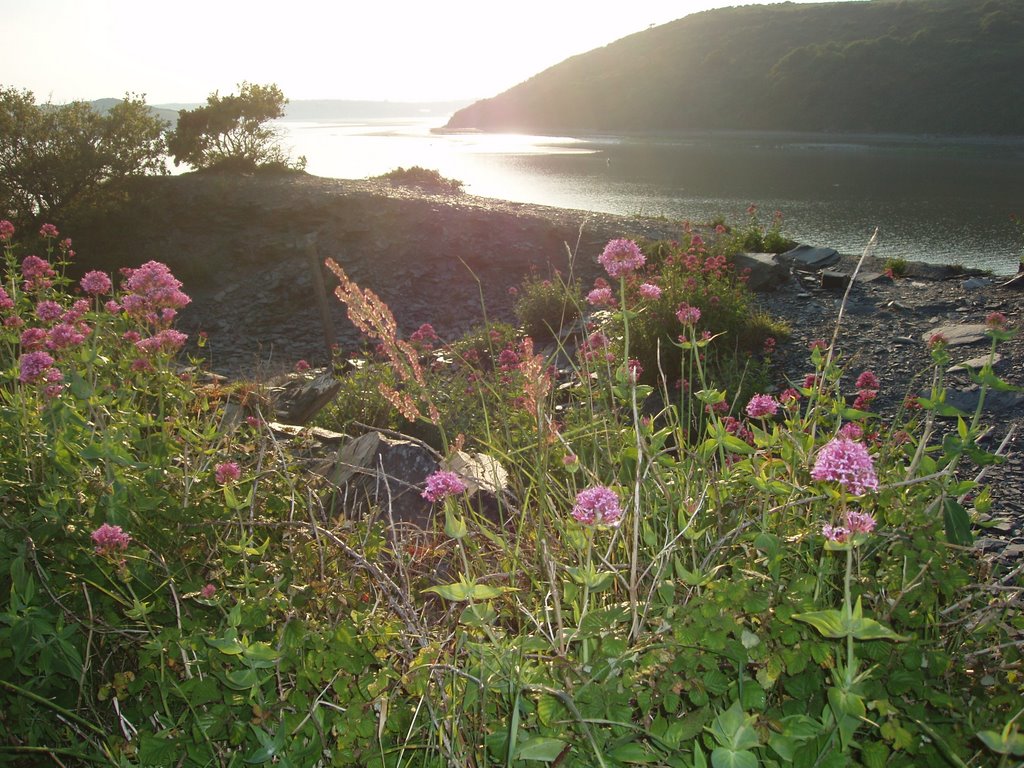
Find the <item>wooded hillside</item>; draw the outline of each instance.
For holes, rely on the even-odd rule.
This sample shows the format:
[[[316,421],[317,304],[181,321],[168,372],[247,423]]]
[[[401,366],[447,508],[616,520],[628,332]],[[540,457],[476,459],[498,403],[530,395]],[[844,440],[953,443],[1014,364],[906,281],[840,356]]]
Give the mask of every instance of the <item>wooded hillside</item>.
[[[1023,135],[1024,127],[1024,4],[1018,0],[872,0],[865,2],[747,6],[705,11],[635,34],[563,62],[493,98],[478,102],[454,114],[447,128],[540,133],[621,132],[665,132],[711,130],[787,130],[985,135]]]

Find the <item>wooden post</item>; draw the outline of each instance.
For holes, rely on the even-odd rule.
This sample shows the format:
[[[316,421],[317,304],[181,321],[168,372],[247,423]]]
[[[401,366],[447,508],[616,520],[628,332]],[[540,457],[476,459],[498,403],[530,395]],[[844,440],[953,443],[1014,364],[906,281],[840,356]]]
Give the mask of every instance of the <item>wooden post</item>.
[[[313,280],[314,291],[319,311],[325,341],[329,355],[333,357],[336,340],[335,330],[331,316],[330,309],[316,242],[316,233],[306,237],[306,251]]]

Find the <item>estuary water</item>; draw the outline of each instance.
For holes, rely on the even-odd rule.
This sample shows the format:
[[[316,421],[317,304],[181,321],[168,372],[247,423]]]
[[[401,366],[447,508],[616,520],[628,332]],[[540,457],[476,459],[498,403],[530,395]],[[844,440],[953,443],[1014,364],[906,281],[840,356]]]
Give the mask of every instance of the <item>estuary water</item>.
[[[417,117],[384,119],[277,121],[285,145],[307,158],[307,172],[318,176],[356,179],[379,175],[398,167],[422,166],[461,181],[469,194],[521,202],[625,215],[659,216],[705,223],[722,216],[733,225],[745,223],[749,205],[756,205],[762,222],[781,211],[784,234],[802,242],[835,248],[844,253],[861,253],[876,227],[880,234],[875,256],[987,269],[999,274],[1015,274],[1024,251],[1024,231],[1013,224],[1011,214],[1024,215],[1024,140],[956,141],[928,138],[725,133],[664,138],[531,136],[507,134],[447,134],[431,132],[447,118]]]

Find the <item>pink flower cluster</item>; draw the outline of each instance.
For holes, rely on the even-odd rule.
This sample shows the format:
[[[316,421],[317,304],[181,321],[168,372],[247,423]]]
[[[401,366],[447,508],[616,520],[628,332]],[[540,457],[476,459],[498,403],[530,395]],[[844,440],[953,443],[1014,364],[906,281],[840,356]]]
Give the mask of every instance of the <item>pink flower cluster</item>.
[[[0,220],[0,242],[6,242],[12,237],[15,231],[14,225],[8,220]]]
[[[701,313],[699,308],[684,303],[679,305],[676,316],[680,323],[686,326],[695,326],[700,319]]]
[[[610,287],[597,287],[590,291],[587,295],[586,299],[589,304],[600,307],[614,307],[615,301],[612,291]]]
[[[168,353],[178,352],[187,340],[187,335],[174,329],[164,328],[151,337],[138,339],[134,342],[136,347],[143,353],[147,355],[152,355],[163,352]]]
[[[425,499],[433,503],[440,501],[447,497],[461,494],[467,490],[467,486],[459,476],[453,472],[439,470],[426,477],[425,488],[421,495]]]
[[[612,278],[624,277],[641,268],[645,263],[646,259],[639,247],[633,240],[619,238],[611,240],[606,246],[598,260]]]
[[[662,294],[661,288],[656,284],[645,282],[639,286],[638,291],[641,297],[650,300],[656,300],[661,298]]]
[[[52,280],[55,276],[55,272],[49,262],[35,255],[29,255],[23,259],[21,269],[24,280],[24,290],[29,291],[46,289],[52,284]]]
[[[748,416],[752,418],[764,418],[773,417],[778,413],[779,403],[771,395],[765,394],[757,394],[752,397],[745,409]]]
[[[91,534],[91,538],[94,543],[97,554],[106,556],[127,550],[131,540],[131,536],[122,530],[120,526],[104,523]]]
[[[45,351],[33,351],[22,354],[19,360],[19,382],[26,384],[32,384],[42,382],[46,382],[52,385],[56,385],[63,380],[63,374],[54,365],[54,358]]]
[[[878,489],[878,481],[873,461],[865,446],[846,437],[837,437],[825,445],[819,452],[811,474],[813,480],[837,482],[852,494],[859,495]]]
[[[215,479],[218,484],[225,485],[239,480],[241,476],[241,470],[237,462],[224,462],[217,465],[215,469]]]
[[[574,519],[585,525],[598,525],[617,526],[620,522],[623,514],[617,494],[609,488],[604,486],[593,486],[579,492],[576,497],[576,501],[571,513]]]
[[[877,396],[880,389],[880,383],[875,373],[869,370],[861,373],[857,379],[855,385],[859,391],[852,407],[857,410],[864,410],[870,406]]]
[[[149,261],[138,268],[123,270],[126,277],[124,286],[129,293],[123,297],[121,304],[124,310],[134,317],[141,318],[152,324],[168,324],[173,320],[178,310],[190,303],[191,299],[180,290],[181,282],[174,277],[167,266],[159,262]]]
[[[84,292],[93,295],[108,293],[112,290],[112,282],[110,277],[104,272],[97,270],[91,270],[84,275],[80,281],[80,286]]]
[[[848,540],[850,536],[860,533],[867,534],[872,532],[876,526],[876,522],[873,516],[868,513],[852,510],[847,510],[844,515],[843,525],[835,526],[828,524],[823,525],[822,532],[826,539],[839,543],[843,543]]]

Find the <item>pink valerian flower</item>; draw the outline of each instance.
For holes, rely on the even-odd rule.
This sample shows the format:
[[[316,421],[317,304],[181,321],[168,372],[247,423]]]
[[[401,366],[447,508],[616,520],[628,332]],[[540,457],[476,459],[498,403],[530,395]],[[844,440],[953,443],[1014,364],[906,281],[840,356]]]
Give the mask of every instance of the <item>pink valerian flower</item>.
[[[939,332],[936,332],[929,337],[928,344],[929,348],[933,349],[944,346],[948,344],[948,340],[946,336]]]
[[[748,403],[745,410],[747,415],[752,418],[761,418],[774,417],[778,412],[779,404],[772,395],[764,394],[757,394],[752,397]]]
[[[139,373],[153,372],[155,369],[151,361],[145,358],[137,358],[131,362],[131,371]]]
[[[838,434],[840,436],[852,440],[858,440],[863,437],[863,430],[861,426],[855,423],[851,422],[844,425],[839,429]]]
[[[44,348],[48,335],[47,330],[36,327],[26,329],[22,334],[19,341],[20,345],[24,351],[32,351]]]
[[[662,294],[661,288],[657,285],[649,282],[646,282],[639,285],[638,292],[641,297],[650,300],[657,300],[661,298]]]
[[[207,583],[200,591],[199,595],[203,598],[208,600],[213,598],[216,592],[216,586],[211,583]]]
[[[241,469],[237,462],[230,461],[218,464],[215,469],[215,479],[218,484],[225,485],[239,480],[241,476]]]
[[[574,519],[583,524],[594,526],[598,525],[617,526],[621,521],[623,513],[618,496],[613,490],[604,486],[593,486],[579,492],[576,497],[576,501],[571,513]]]
[[[627,362],[627,369],[629,380],[634,383],[638,381],[642,375],[644,370],[639,360],[631,358]]]
[[[88,299],[81,298],[75,301],[70,309],[62,315],[61,322],[72,324],[77,323],[90,309],[90,303]]]
[[[992,330],[1005,330],[1007,325],[1007,318],[1005,314],[1001,312],[995,311],[987,315],[985,319],[985,323],[988,328]]]
[[[19,382],[26,384],[37,383],[43,381],[54,383],[61,381],[63,377],[59,370],[54,367],[54,358],[45,351],[32,351],[24,354],[19,358]]]
[[[126,276],[125,288],[129,293],[122,298],[122,307],[132,316],[142,318],[153,324],[168,323],[174,317],[175,311],[189,304],[191,299],[180,290],[181,282],[174,277],[167,266],[159,262],[149,261],[138,268],[122,270]]]
[[[858,393],[852,405],[855,410],[865,410],[870,407],[872,402],[876,399],[878,392],[870,389],[861,389]]]
[[[59,237],[59,231],[55,225],[48,223],[44,223],[41,227],[39,233],[43,238],[55,238]]]
[[[797,404],[801,398],[800,392],[794,388],[788,388],[782,391],[779,396],[779,402],[784,406],[788,407]]]
[[[96,554],[107,556],[127,550],[132,537],[118,526],[105,523],[90,534],[95,547]]]
[[[878,489],[878,481],[873,461],[865,446],[846,437],[837,437],[830,441],[819,452],[810,476],[815,480],[837,482],[852,494],[859,495]]]
[[[458,495],[466,491],[467,487],[463,480],[454,472],[439,470],[426,477],[424,490],[421,495],[425,499],[433,503],[440,501],[447,497]]]
[[[20,317],[16,315],[12,315],[5,318],[3,322],[4,327],[17,329],[25,325],[25,321]]]
[[[850,531],[846,527],[840,526],[834,526],[827,523],[823,525],[822,532],[826,539],[838,543],[842,543],[846,542],[850,535]]]
[[[642,267],[645,263],[646,259],[639,247],[634,241],[627,239],[614,239],[607,244],[598,260],[612,278],[616,278],[628,275]]]
[[[308,372],[311,369],[311,365],[304,359],[300,359],[295,363],[294,368],[294,372],[300,374]]]
[[[24,286],[25,291],[41,290],[47,288],[51,285],[51,278],[55,277],[55,273],[49,262],[34,255],[29,255],[23,259],[21,269],[24,280]]]
[[[0,220],[0,242],[6,242],[12,237],[15,232],[15,228],[12,222],[8,220]]]
[[[610,344],[610,340],[604,333],[597,331],[588,336],[581,346],[581,351],[585,360],[592,361],[601,357],[603,350],[607,349]]]
[[[51,300],[44,300],[37,303],[35,309],[35,313],[38,319],[44,322],[51,322],[57,320],[63,315],[64,311],[60,304]]]
[[[108,293],[112,290],[112,282],[110,277],[104,272],[97,270],[91,270],[84,275],[80,281],[80,286],[84,292],[93,295]]]
[[[764,355],[769,356],[773,354],[776,350],[777,342],[774,337],[767,337],[763,343],[762,351]]]
[[[77,326],[67,323],[62,322],[54,326],[50,331],[46,346],[50,349],[55,351],[80,345],[86,338],[89,329],[86,325]]]
[[[501,371],[507,373],[515,370],[520,366],[521,359],[518,353],[510,347],[505,347],[499,354],[497,362]]]
[[[562,461],[563,465],[570,468],[576,466],[579,462],[579,457],[575,454],[570,453],[563,456]]]
[[[697,324],[701,316],[701,312],[699,308],[691,306],[685,303],[681,303],[676,313],[676,316],[680,323],[686,326],[692,326]]]
[[[2,286],[0,286],[0,310],[8,310],[14,308],[14,301],[10,297]]]
[[[721,422],[727,433],[735,436],[752,446],[756,443],[753,433],[745,424],[738,419],[732,416],[725,416]]]
[[[135,343],[136,348],[145,354],[150,355],[161,353],[172,353],[177,351],[187,342],[187,335],[174,329],[163,329],[151,337],[138,339]]]
[[[880,382],[874,371],[866,370],[859,375],[856,381],[855,385],[858,390],[880,390]]]
[[[865,512],[854,510],[847,510],[845,514],[845,526],[849,529],[851,533],[870,533],[876,528],[876,519],[870,514]]]
[[[587,294],[586,299],[588,303],[594,306],[605,307],[611,307],[615,305],[615,299],[610,287],[599,287],[593,289]]]
[[[261,428],[263,424],[262,420],[258,416],[252,415],[246,416],[246,423],[251,427],[255,429]]]
[[[118,302],[114,300],[108,300],[104,305],[104,309],[107,313],[112,315],[120,313],[122,308]]]
[[[821,351],[827,350],[828,346],[827,342],[823,339],[819,338],[811,341],[809,345],[809,350],[812,351],[816,350]]]
[[[429,348],[436,342],[440,340],[440,338],[433,327],[430,323],[422,323],[419,328],[410,335],[410,341]]]

